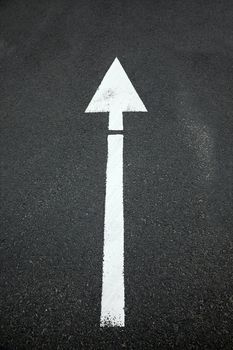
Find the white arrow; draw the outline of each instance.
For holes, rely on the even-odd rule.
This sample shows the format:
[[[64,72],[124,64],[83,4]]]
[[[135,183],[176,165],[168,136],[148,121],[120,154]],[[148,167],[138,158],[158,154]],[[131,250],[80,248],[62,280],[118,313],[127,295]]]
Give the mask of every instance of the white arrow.
[[[116,58],[105,75],[100,85],[87,108],[85,112],[88,113],[109,112],[109,130],[115,130],[114,134],[108,136],[108,152],[106,176],[105,218],[104,221],[104,243],[103,266],[101,312],[100,326],[115,326],[124,327],[125,323],[125,314],[124,309],[125,305],[124,286],[124,231],[123,186],[123,135],[116,132],[123,130],[123,112],[147,112],[146,108],[134,88],[118,59]]]

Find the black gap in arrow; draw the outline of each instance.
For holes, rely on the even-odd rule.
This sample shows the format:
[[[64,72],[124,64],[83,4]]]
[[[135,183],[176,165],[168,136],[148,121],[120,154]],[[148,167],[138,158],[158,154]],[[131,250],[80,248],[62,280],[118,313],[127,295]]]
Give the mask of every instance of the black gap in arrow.
[[[109,135],[116,134],[123,134],[123,130],[108,130]]]

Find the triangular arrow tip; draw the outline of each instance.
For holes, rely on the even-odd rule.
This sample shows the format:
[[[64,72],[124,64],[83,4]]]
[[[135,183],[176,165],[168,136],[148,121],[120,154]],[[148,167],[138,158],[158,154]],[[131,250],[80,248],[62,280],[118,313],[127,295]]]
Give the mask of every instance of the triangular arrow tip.
[[[102,81],[92,99],[89,104],[85,112],[87,113],[106,112],[117,109],[122,112],[147,112],[147,110],[128,77],[121,64],[117,56],[108,70],[105,75]]]

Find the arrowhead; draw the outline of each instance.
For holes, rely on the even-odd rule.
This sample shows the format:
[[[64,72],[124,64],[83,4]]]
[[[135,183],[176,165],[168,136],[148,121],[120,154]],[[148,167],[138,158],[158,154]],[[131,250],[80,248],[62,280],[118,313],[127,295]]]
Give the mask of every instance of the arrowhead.
[[[105,75],[100,85],[88,106],[85,112],[110,112],[115,110],[129,112],[137,112],[135,111],[148,112],[133,86],[122,66],[116,57],[114,61]]]

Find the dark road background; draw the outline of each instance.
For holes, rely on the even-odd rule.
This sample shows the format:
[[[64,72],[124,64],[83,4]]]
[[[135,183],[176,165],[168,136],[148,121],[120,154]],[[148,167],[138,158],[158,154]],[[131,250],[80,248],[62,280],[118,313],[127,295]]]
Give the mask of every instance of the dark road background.
[[[233,349],[233,81],[233,4],[232,0],[161,1],[122,1],[74,0],[30,1],[1,0],[0,5],[0,107],[1,129],[1,224],[0,249],[0,349],[226,349]],[[107,152],[108,114],[84,114],[85,109],[115,57],[120,61],[147,108],[148,113],[124,113],[124,179],[126,328],[99,328],[100,314],[106,160]]]

